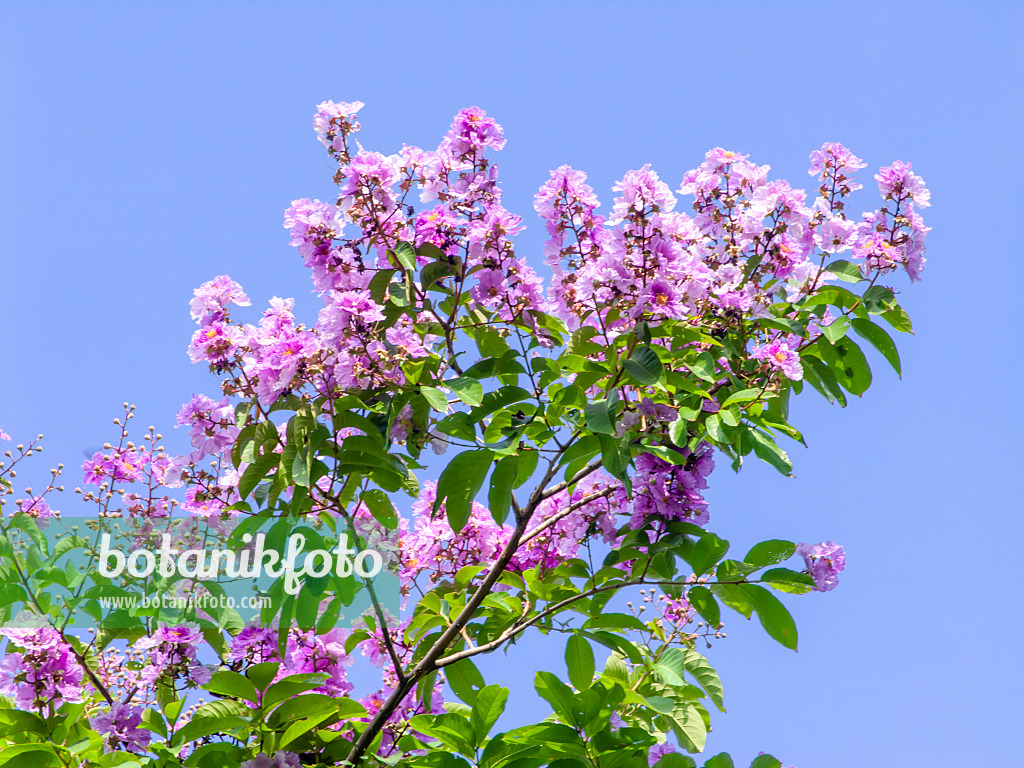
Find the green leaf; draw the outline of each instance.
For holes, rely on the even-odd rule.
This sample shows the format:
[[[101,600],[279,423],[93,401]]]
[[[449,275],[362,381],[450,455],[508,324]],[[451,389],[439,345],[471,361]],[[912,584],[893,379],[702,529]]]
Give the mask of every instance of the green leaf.
[[[645,699],[648,706],[652,709],[661,714],[671,714],[674,708],[676,703],[674,699],[657,696],[646,696]]]
[[[247,721],[237,716],[230,717],[212,717],[192,719],[178,730],[174,734],[169,744],[173,747],[177,747],[210,735],[223,733],[248,726]]]
[[[728,753],[720,753],[705,762],[704,768],[735,768],[734,763],[731,757]]]
[[[598,433],[614,435],[616,431],[615,419],[619,403],[619,397],[617,391],[613,390],[609,397],[589,403],[584,409],[584,415],[587,427],[593,432]]]
[[[214,694],[242,699],[257,703],[259,696],[257,689],[249,679],[235,672],[224,670],[214,673],[210,680],[203,688]]]
[[[589,688],[592,684],[596,669],[593,651],[588,641],[583,637],[577,634],[571,634],[568,639],[565,651],[565,659],[570,681],[577,690],[582,691]]]
[[[300,673],[286,676],[271,685],[264,694],[262,704],[265,710],[269,710],[285,700],[297,697],[322,685],[327,675],[321,673],[309,674]]]
[[[473,378],[464,376],[445,381],[445,385],[453,391],[461,401],[472,407],[481,406],[483,395],[483,388],[479,381]]]
[[[701,710],[694,704],[688,704],[676,709],[670,717],[673,724],[673,732],[680,741],[680,745],[692,752],[698,752],[703,751],[706,742],[707,732],[707,726],[701,714]]]
[[[895,298],[892,289],[884,286],[875,285],[867,289],[864,293],[862,299],[866,305],[875,305],[875,311],[877,312],[883,309],[891,309],[895,307]]]
[[[776,758],[767,754],[756,756],[751,764],[750,768],[781,768],[781,762]]]
[[[664,650],[654,668],[664,680],[667,685],[678,687],[685,684],[685,674],[686,670],[684,653],[678,648],[671,647]]]
[[[479,746],[484,742],[491,729],[504,711],[509,693],[509,689],[496,685],[489,685],[480,689],[473,704],[471,718],[475,745]]]
[[[506,385],[495,391],[485,394],[482,398],[480,406],[473,408],[467,421],[471,424],[478,422],[490,414],[506,406],[532,398],[531,394],[523,388],[513,385]]]
[[[442,412],[447,412],[449,407],[447,398],[441,390],[430,386],[424,386],[420,388],[421,393],[433,409]]]
[[[898,351],[894,342],[885,330],[866,319],[854,319],[852,323],[853,329],[879,351],[901,377],[901,363]]]
[[[398,515],[389,497],[382,489],[367,489],[361,494],[361,498],[375,519],[388,529],[393,530],[397,528],[399,524]]]
[[[718,413],[711,413],[706,417],[705,426],[708,436],[717,443],[726,443],[727,441],[721,426],[721,421]]]
[[[769,435],[756,429],[751,429],[749,433],[753,441],[754,451],[757,457],[774,467],[783,475],[791,476],[793,466],[786,452],[777,445]]]
[[[833,345],[845,336],[850,327],[850,319],[844,315],[836,318],[829,324],[821,327],[822,333]]]
[[[720,677],[704,656],[695,650],[688,648],[683,649],[685,669],[697,680],[720,711],[725,712],[724,703],[724,692]]]
[[[383,269],[377,271],[371,279],[368,288],[371,294],[371,298],[378,304],[382,305],[386,303],[389,285],[397,270],[391,269]]]
[[[632,615],[617,613],[603,613],[587,620],[583,625],[583,629],[629,629],[643,632],[650,630],[645,624]]]
[[[415,271],[417,263],[417,255],[412,245],[407,242],[399,242],[392,252],[400,264],[408,270]]]
[[[280,666],[280,662],[266,662],[254,665],[247,670],[247,676],[259,691],[264,691],[270,686],[276,676]]]
[[[897,331],[908,333],[913,333],[911,321],[907,312],[898,306],[892,309],[882,313],[881,316]]]
[[[432,261],[425,265],[422,269],[420,275],[421,286],[424,291],[434,284],[446,277],[456,274],[456,269],[455,265],[449,264],[445,256],[444,260]],[[423,247],[419,248],[422,252]]]
[[[688,360],[687,365],[691,371],[700,378],[707,381],[715,381],[715,373],[716,361],[709,352],[705,351],[694,357]]]
[[[797,631],[794,621],[785,606],[765,588],[755,585],[745,584],[740,586],[744,592],[747,599],[757,614],[762,625],[770,636],[784,646],[795,651],[797,647]]]
[[[576,713],[576,698],[571,689],[554,675],[545,671],[537,671],[535,678],[535,688],[540,696],[550,703],[556,713],[568,725],[579,725]]]
[[[752,615],[753,608],[744,591],[740,587],[743,585],[729,584],[712,584],[710,588],[713,594],[717,597],[727,606],[733,610],[748,618]]]
[[[706,587],[700,586],[696,586],[691,588],[687,593],[686,598],[702,617],[713,627],[717,627],[721,620],[720,613],[720,609],[717,602],[712,594]]]
[[[286,700],[273,710],[267,719],[267,724],[271,727],[277,729],[282,727],[289,721],[326,714],[334,714],[338,708],[338,700],[324,694],[314,693],[307,693]]]
[[[651,386],[657,384],[662,378],[664,374],[664,367],[658,355],[649,347],[636,347],[624,364],[624,368],[627,373],[643,385]]]
[[[860,396],[868,389],[871,383],[872,377],[869,365],[858,345],[847,336],[832,345],[825,344],[820,341],[814,346],[834,374],[839,384],[854,395]]]
[[[433,514],[437,513],[442,503],[446,506],[447,517],[454,533],[460,532],[470,517],[473,501],[480,490],[492,462],[493,454],[490,450],[463,451],[454,457],[439,477],[436,498],[433,508]]]
[[[746,404],[757,400],[764,396],[764,390],[756,388],[739,390],[732,394],[721,403],[721,409],[726,409],[733,405],[742,404]]]
[[[444,668],[448,684],[457,697],[470,706],[474,705],[480,690],[485,687],[484,679],[479,671],[470,659],[466,658],[449,665]]]
[[[240,497],[245,500],[253,490],[267,475],[271,471],[279,466],[281,459],[281,455],[276,453],[269,453],[259,457],[247,467],[239,481],[238,489]]]
[[[729,542],[712,533],[708,533],[700,538],[696,543],[686,559],[696,575],[708,574],[729,550]]]
[[[844,408],[847,404],[846,398],[835,375],[825,363],[812,355],[802,355],[801,362],[804,367],[805,379],[820,392],[831,402],[838,401]]]
[[[859,267],[845,260],[837,260],[827,266],[826,270],[847,282],[856,283],[863,281],[863,277]]]
[[[630,446],[628,436],[618,441],[612,435],[604,434],[597,435],[602,451],[602,462],[605,469],[617,479],[625,481],[627,471],[631,458]]]
[[[662,757],[655,763],[654,768],[696,768],[696,762],[690,757],[677,752],[670,752]]]
[[[753,546],[743,558],[743,562],[759,567],[773,565],[782,562],[792,556],[796,549],[796,545],[792,542],[774,539],[761,542]]]
[[[797,594],[804,594],[814,589],[815,585],[813,580],[808,574],[791,570],[786,568],[775,568],[765,571],[761,576],[759,581],[767,584],[778,591]]]
[[[500,525],[504,523],[510,509],[512,500],[512,488],[517,476],[519,455],[511,455],[503,458],[497,463],[491,477],[488,504],[493,519]]]

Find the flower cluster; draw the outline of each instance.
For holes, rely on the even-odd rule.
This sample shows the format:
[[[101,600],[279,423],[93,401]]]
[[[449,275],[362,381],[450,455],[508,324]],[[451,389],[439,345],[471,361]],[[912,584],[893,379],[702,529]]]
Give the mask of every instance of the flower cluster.
[[[160,627],[152,635],[137,640],[134,645],[138,649],[148,651],[148,663],[140,675],[141,682],[146,685],[155,685],[159,680],[173,685],[178,681],[197,685],[201,685],[209,681],[212,675],[211,669],[199,663],[197,659],[197,648],[203,641],[203,636],[199,630],[187,627]]]
[[[751,360],[764,360],[770,368],[778,371],[791,380],[800,380],[803,376],[803,369],[798,352],[790,346],[787,340],[783,338],[777,338],[764,345],[755,346],[750,355]]]
[[[72,650],[58,631],[50,628],[34,629],[10,629],[3,632],[10,642],[22,650],[14,652],[8,651],[0,662],[0,693],[12,698],[18,707],[37,711],[46,705],[58,706],[64,702],[78,702],[85,696],[83,681],[83,670]]]
[[[453,531],[447,519],[446,505],[442,503],[434,516],[433,508],[437,492],[436,483],[427,482],[412,506],[413,529],[400,542],[403,559],[401,577],[403,590],[407,591],[420,573],[427,572],[432,585],[444,579],[452,579],[463,566],[492,562],[498,557],[506,540],[507,530],[495,522],[487,509],[479,504],[473,503],[470,518],[458,535]]]
[[[564,490],[552,495],[539,504],[509,565],[510,570],[523,571],[533,568],[553,568],[576,556],[587,539],[599,535],[609,544],[619,541],[616,514],[625,495],[621,485],[602,473],[579,482],[571,492]],[[436,584],[444,579],[453,579],[462,567],[492,563],[506,546],[514,528],[508,525],[499,525],[483,505],[473,503],[469,520],[458,534],[453,531],[447,517],[445,503],[441,504],[436,515],[432,515],[437,484],[427,483],[412,506],[413,529],[402,536],[400,544],[403,559],[401,574],[403,590],[408,591],[419,574],[428,572],[430,584]]]
[[[598,212],[599,202],[583,172],[562,165],[536,195],[534,207],[545,221],[549,236],[544,255],[554,274],[551,295],[555,312],[574,327],[585,323],[606,331],[640,318],[657,321],[739,311],[757,316],[765,313],[772,294],[783,289],[790,298],[803,295],[833,278],[825,269],[826,256],[849,252],[861,260],[864,277],[878,276],[901,264],[913,279],[918,279],[923,265],[925,227],[913,207],[928,205],[928,192],[908,164],[899,162],[882,170],[876,178],[887,205],[856,222],[846,218],[843,199],[859,187],[853,174],[866,165],[841,145],[830,143],[811,154],[811,173],[822,179],[821,196],[808,206],[805,193],[782,181],[768,181],[769,167],[752,164],[745,155],[717,148],[708,152],[702,165],[684,174],[679,193],[695,196],[693,216],[675,212],[676,198],[648,166],[627,173],[613,189],[619,192],[607,221]],[[796,369],[789,365],[783,371],[792,379]]]
[[[144,751],[151,741],[151,732],[141,727],[142,721],[142,711],[140,707],[116,701],[108,710],[92,717],[90,721],[93,728],[104,737],[107,747],[111,749],[138,752]]]
[[[700,445],[694,453],[685,448],[680,451],[683,461],[678,464],[671,463],[657,456],[645,453],[636,458],[636,473],[634,477],[634,496],[629,524],[632,529],[638,529],[653,521],[658,528],[665,522],[682,521],[702,525],[708,521],[707,503],[701,491],[707,488],[707,478],[714,469],[714,461],[710,445]]]
[[[282,750],[278,750],[272,757],[264,753],[257,754],[253,759],[242,762],[240,768],[300,768],[301,764],[298,754]]]
[[[803,557],[808,572],[815,582],[815,589],[822,592],[831,590],[838,586],[838,574],[845,569],[846,558],[844,548],[830,541],[814,545],[800,544],[796,550],[796,554]]]
[[[60,515],[59,511],[53,510],[42,495],[21,499],[14,500],[20,513],[36,519],[38,527],[42,529],[46,528],[50,518]]]
[[[347,679],[346,668],[352,664],[352,659],[344,650],[345,634],[340,630],[335,629],[319,636],[312,631],[291,630],[286,641],[284,659],[279,655],[279,635],[277,630],[259,627],[246,627],[230,641],[228,658],[234,661],[243,660],[250,665],[272,661],[282,662],[275,679],[279,680],[290,675],[315,673],[325,675],[326,679],[315,690],[329,696],[344,697],[354,689]]]

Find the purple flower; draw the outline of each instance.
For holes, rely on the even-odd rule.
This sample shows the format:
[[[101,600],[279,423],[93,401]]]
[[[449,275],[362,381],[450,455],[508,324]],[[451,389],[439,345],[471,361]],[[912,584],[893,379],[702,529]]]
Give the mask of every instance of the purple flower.
[[[12,697],[18,706],[27,709],[36,709],[48,703],[58,707],[63,701],[74,702],[80,701],[84,695],[82,683],[83,671],[71,649],[56,630],[49,628],[27,630],[7,630],[3,632],[13,643],[21,648],[20,652],[8,652],[0,663],[0,694]]]
[[[315,130],[321,142],[329,149],[340,151],[344,149],[344,136],[359,130],[359,124],[355,114],[365,106],[361,101],[336,103],[329,100],[319,104],[313,120]]]
[[[481,306],[492,308],[503,301],[506,297],[508,289],[503,271],[499,269],[489,269],[478,273],[478,283],[471,291],[472,300]]]
[[[213,313],[220,315],[229,302],[241,306],[250,306],[250,301],[239,284],[235,282],[227,275],[221,275],[203,284],[194,290],[195,298],[190,302],[191,316],[198,320]]]
[[[612,214],[607,224],[614,225],[623,220],[633,212],[648,211],[646,212],[664,213],[672,211],[677,201],[666,183],[662,182],[656,173],[650,169],[650,165],[646,164],[641,169],[628,171],[622,179],[613,187],[613,191],[622,192],[621,196],[615,199]]]
[[[197,647],[203,640],[202,633],[197,629],[186,627],[160,627],[150,636],[139,639],[134,644],[136,648],[149,651],[149,661],[139,678],[145,684],[152,684],[165,675],[173,679],[181,677],[200,684],[208,681],[211,675],[210,671],[196,662]]]
[[[91,718],[90,722],[94,730],[104,736],[108,747],[114,750],[141,751],[148,747],[151,737],[151,732],[140,727],[142,722],[140,707],[128,705],[124,703],[115,703],[107,712],[103,712]]]
[[[3,440],[10,441],[11,439],[9,435],[1,429],[0,430],[0,440]]]
[[[240,768],[300,768],[300,760],[296,753],[278,750],[272,758],[264,753],[258,754],[255,758],[241,763]]]
[[[828,218],[814,230],[814,241],[817,246],[828,253],[840,253],[853,247],[858,240],[858,229],[855,222],[838,218]]]
[[[798,352],[790,348],[785,340],[778,338],[766,345],[757,347],[750,353],[750,358],[756,360],[764,360],[773,368],[780,371],[788,378],[792,380],[801,380],[803,376],[803,371]]]
[[[231,640],[228,660],[235,660],[246,659],[252,663],[261,663],[280,660],[278,653],[278,632],[274,629],[255,626],[245,628]]]
[[[670,406],[665,404],[654,403],[649,397],[644,397],[639,404],[639,409],[640,413],[646,416],[649,420],[654,421],[670,423],[678,420],[678,411]]]
[[[845,552],[843,547],[830,541],[812,546],[802,543],[796,548],[796,553],[804,558],[807,570],[815,582],[815,589],[822,592],[834,589],[838,584],[838,573],[845,569]]]
[[[644,453],[636,458],[636,473],[634,477],[633,513],[629,522],[630,528],[639,529],[650,520],[661,521],[685,521],[700,525],[708,522],[707,503],[700,492],[708,487],[706,479],[715,467],[710,446],[702,445],[693,454],[686,448],[681,453],[687,459],[684,464],[671,464],[658,457]]]
[[[808,173],[817,176],[825,184],[830,183],[830,179],[834,178],[839,182],[839,176],[844,177],[841,183],[849,191],[861,189],[862,185],[851,182],[856,171],[864,168],[868,165],[841,144],[832,142],[825,142],[820,149],[813,151],[810,155],[810,167]]]
[[[682,318],[686,313],[685,307],[680,301],[680,297],[675,286],[666,279],[658,278],[646,286],[640,293],[634,311],[634,315],[649,313],[655,318]]]
[[[19,512],[27,515],[36,519],[39,528],[44,529],[48,526],[50,517],[59,516],[59,512],[51,509],[51,508],[42,496],[32,496],[26,499],[19,499],[15,501]]]
[[[441,146],[441,151],[449,151],[456,158],[463,159],[473,155],[488,147],[500,151],[506,146],[502,127],[492,118],[488,118],[485,111],[474,106],[462,110],[455,116],[452,125]]]
[[[676,752],[675,746],[668,742],[650,747],[648,759],[649,766],[654,766],[663,756]]]
[[[918,206],[923,208],[930,206],[930,192],[924,185],[923,179],[911,172],[912,164],[902,161],[897,161],[891,165],[883,168],[875,176],[881,195],[888,199],[894,199],[908,197]]]

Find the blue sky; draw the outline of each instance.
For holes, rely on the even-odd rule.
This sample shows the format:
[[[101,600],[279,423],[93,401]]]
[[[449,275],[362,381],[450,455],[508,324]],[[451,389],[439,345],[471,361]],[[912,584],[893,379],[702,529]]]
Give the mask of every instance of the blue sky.
[[[331,165],[312,132],[311,115],[320,100],[363,100],[363,145],[391,153],[405,142],[433,148],[458,108],[478,104],[504,124],[509,147],[499,156],[507,207],[527,218],[520,252],[538,254],[543,229],[532,213],[532,196],[551,168],[566,163],[585,169],[605,202],[624,171],[650,162],[672,186],[715,145],[741,151],[797,185],[813,190],[806,155],[825,141],[842,141],[874,169],[897,158],[911,161],[933,191],[927,268],[921,285],[895,281],[917,333],[902,339],[903,381],[874,357],[875,385],[845,411],[808,396],[794,410],[811,449],[793,448],[795,481],[753,464],[734,476],[721,461],[709,494],[714,526],[740,553],[760,539],[835,540],[846,545],[850,562],[837,591],[790,601],[801,632],[799,654],[786,651],[737,616],[710,656],[723,675],[729,714],[716,717],[708,746],[746,760],[762,748],[800,767],[933,763],[1012,764],[1023,672],[1020,659],[1022,503],[1012,476],[1021,454],[1019,310],[1022,88],[1024,7],[1014,3],[280,3],[51,3],[5,2],[0,48],[0,426],[21,441],[43,431],[50,463],[65,462],[73,488],[84,451],[115,437],[111,423],[124,400],[138,404],[138,426],[153,424],[170,437],[175,410],[195,392],[214,393],[215,381],[186,358],[191,291],[202,281],[226,272],[244,285],[258,309],[273,295],[294,296],[311,319],[315,306],[307,276],[280,222],[292,198],[331,196]],[[494,681],[513,681],[535,665],[560,671],[562,643],[524,642],[490,666]],[[874,205],[870,184],[853,205]],[[38,485],[47,461],[24,477]],[[523,714],[532,701],[527,691],[515,704]]]

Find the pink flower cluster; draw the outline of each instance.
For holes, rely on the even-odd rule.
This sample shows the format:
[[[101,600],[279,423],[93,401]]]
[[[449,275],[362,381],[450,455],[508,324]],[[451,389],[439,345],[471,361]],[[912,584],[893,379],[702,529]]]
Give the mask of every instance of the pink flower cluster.
[[[192,313],[200,327],[193,336],[188,353],[193,362],[207,362],[213,372],[222,373],[233,371],[261,398],[271,401],[291,387],[293,380],[319,350],[319,340],[313,332],[295,326],[292,301],[273,297],[258,326],[232,324],[226,309],[228,302],[248,307],[249,301],[239,285],[226,276],[220,276],[196,289]]]
[[[142,721],[142,711],[141,707],[116,701],[108,710],[92,717],[89,724],[104,737],[108,749],[135,752],[144,751],[151,741],[151,732],[141,727]]]
[[[714,461],[711,447],[705,444],[692,453],[685,448],[680,452],[685,459],[683,464],[672,464],[659,457],[644,453],[636,458],[636,473],[633,479],[634,493],[632,505],[632,515],[629,522],[631,528],[638,529],[653,521],[656,528],[662,528],[661,523],[672,521],[683,521],[701,525],[709,520],[706,502],[701,491],[707,488],[707,478],[714,469]]]
[[[206,456],[218,456],[230,449],[238,435],[239,431],[234,421],[234,409],[228,397],[216,401],[204,395],[194,395],[191,400],[179,409],[176,421],[177,426],[188,426],[191,443],[194,449],[192,460],[199,461]]]
[[[300,768],[301,764],[300,759],[298,754],[282,750],[278,750],[272,757],[264,753],[256,755],[252,760],[248,760],[241,763],[240,768]]]
[[[354,688],[347,678],[346,668],[352,664],[352,658],[344,651],[345,633],[337,628],[319,636],[312,631],[291,630],[289,634],[283,660],[279,654],[279,636],[276,629],[250,627],[243,630],[231,640],[228,660],[243,660],[252,664],[274,661],[282,662],[275,679],[280,679],[289,675],[317,673],[326,675],[326,680],[314,690],[329,696],[346,697]]]
[[[552,568],[577,556],[582,545],[593,536],[600,535],[607,544],[618,541],[615,513],[626,496],[620,485],[607,476],[597,475],[581,480],[571,493],[563,490],[540,503],[535,511],[519,548],[510,563],[509,570],[522,571],[532,568]],[[400,574],[404,590],[408,590],[421,573],[428,572],[431,584],[454,577],[463,566],[492,564],[507,544],[514,528],[509,525],[498,525],[484,505],[474,503],[469,520],[458,534],[453,531],[447,519],[445,503],[441,505],[436,516],[430,518],[436,496],[436,483],[428,482],[412,506],[413,529],[402,536],[400,543],[403,560]]]
[[[487,509],[479,504],[473,504],[469,520],[459,534],[455,534],[447,520],[446,505],[441,505],[436,516],[431,517],[437,490],[436,482],[426,482],[412,507],[413,530],[401,539],[403,561],[400,576],[404,589],[408,589],[419,574],[427,572],[433,585],[444,579],[453,579],[461,567],[493,562],[499,555],[507,539],[507,529],[497,524]]]
[[[0,662],[0,693],[12,698],[17,706],[25,709],[36,710],[49,705],[58,706],[63,703],[80,701],[85,695],[83,684],[83,669],[78,663],[70,647],[56,630],[49,628],[34,629],[11,629],[2,631],[9,641],[22,650],[14,652],[8,651]]]
[[[807,570],[815,582],[815,589],[822,592],[831,590],[838,586],[838,574],[844,570],[846,561],[845,550],[841,545],[836,545],[832,540],[815,545],[801,544],[797,547],[796,553],[804,558]]]
[[[801,380],[803,376],[803,369],[798,352],[790,346],[786,339],[777,338],[764,345],[755,346],[750,355],[751,359],[765,361],[771,369],[780,371],[783,375],[792,380]]]
[[[212,670],[197,661],[197,647],[204,642],[202,633],[197,629],[186,627],[161,627],[150,636],[141,638],[133,644],[136,649],[148,651],[148,662],[138,678],[143,684],[153,686],[159,681],[172,684],[180,680],[196,685],[202,685],[209,681],[212,675]]]
[[[695,196],[693,216],[675,212],[676,198],[648,166],[627,173],[613,189],[618,193],[607,221],[597,213],[599,202],[583,173],[563,165],[536,194],[535,208],[545,221],[549,236],[544,255],[555,276],[550,294],[559,315],[574,325],[583,323],[606,329],[642,317],[653,320],[695,317],[705,310],[716,312],[736,310],[757,315],[764,312],[776,287],[762,287],[768,280],[779,280],[792,298],[833,277],[823,272],[824,255],[853,251],[853,256],[865,259],[865,275],[903,265],[914,280],[923,266],[923,237],[927,231],[912,207],[927,205],[928,192],[904,162],[883,169],[877,178],[888,206],[854,223],[843,212],[843,198],[858,187],[852,176],[865,165],[841,145],[829,143],[811,155],[811,171],[823,179],[821,197],[808,207],[805,193],[782,181],[768,181],[768,166],[753,165],[745,155],[717,148],[708,152],[701,166],[685,173],[679,193]],[[610,324],[603,319],[613,307],[622,318]]]
[[[18,508],[18,512],[36,519],[38,527],[42,529],[47,527],[49,519],[60,514],[58,511],[51,509],[48,503],[42,495],[38,496],[31,496],[26,499],[19,499],[14,502]]]

